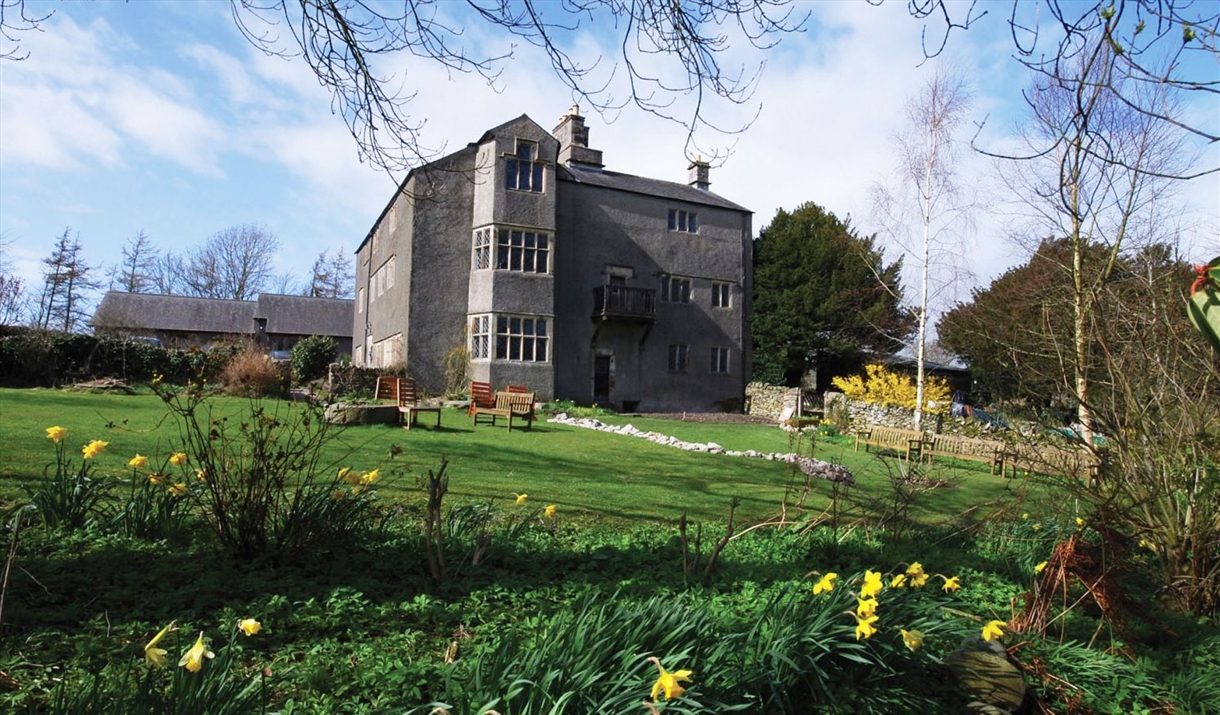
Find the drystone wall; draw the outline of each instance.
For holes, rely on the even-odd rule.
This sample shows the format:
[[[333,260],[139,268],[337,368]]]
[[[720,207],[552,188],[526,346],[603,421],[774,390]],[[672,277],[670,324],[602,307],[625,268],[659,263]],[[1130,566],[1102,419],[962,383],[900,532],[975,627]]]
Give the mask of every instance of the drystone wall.
[[[845,410],[848,417],[849,428],[867,425],[885,426],[906,429],[914,429],[914,417],[913,410],[899,407],[877,405],[849,399],[841,393],[829,392],[825,394],[826,413],[828,417]],[[986,436],[993,431],[975,422],[945,414],[926,413],[924,417],[924,432],[931,434],[943,434],[975,437]]]
[[[752,381],[746,386],[747,404],[747,414],[768,416],[778,419],[786,407],[794,408],[796,404],[799,388],[791,388]]]

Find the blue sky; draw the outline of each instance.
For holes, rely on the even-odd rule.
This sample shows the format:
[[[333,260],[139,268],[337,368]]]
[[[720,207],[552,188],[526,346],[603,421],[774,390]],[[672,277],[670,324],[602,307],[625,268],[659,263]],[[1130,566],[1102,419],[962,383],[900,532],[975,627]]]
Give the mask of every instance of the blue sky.
[[[321,250],[354,251],[401,179],[363,164],[342,120],[331,113],[331,99],[303,63],[265,56],[243,39],[222,2],[33,3],[54,13],[39,32],[21,36],[27,60],[0,62],[0,230],[13,242],[11,259],[30,287],[40,286],[39,263],[66,226],[79,233],[87,261],[95,265],[114,263],[125,241],[143,229],[159,248],[182,252],[219,230],[241,223],[263,223],[283,241],[276,268],[302,279]],[[906,14],[905,3],[824,2],[804,5],[814,13],[809,32],[788,37],[771,53],[752,102],[743,108],[721,107],[714,116],[729,125],[760,112],[747,133],[729,137],[699,133],[700,146],[730,148],[730,156],[712,171],[712,190],[754,210],[756,232],[780,209],[814,200],[868,232],[877,230],[870,206],[870,186],[886,179],[894,160],[893,136],[902,126],[902,103],[929,77],[931,64],[921,65],[920,26]],[[414,58],[385,58],[379,66],[418,89],[412,115],[425,120],[424,141],[435,148],[459,149],[490,127],[524,113],[549,128],[574,100],[535,48],[519,43],[494,87],[477,76],[453,74]],[[1004,16],[989,16],[976,28],[952,38],[944,58],[974,83],[973,123],[987,118],[983,141],[1004,147],[1021,111],[1019,90],[1028,80],[1013,59]],[[593,147],[601,149],[608,169],[677,181],[686,179],[685,129],[633,108],[600,117],[585,107]],[[974,271],[973,283],[985,282],[1023,257],[1023,250],[1006,238],[1020,227],[1016,216],[993,208],[976,216],[977,231],[960,251]],[[1200,262],[1220,251],[1220,179],[1214,176],[1178,188],[1193,259]],[[990,161],[967,154],[961,166],[969,186],[989,186]],[[582,30],[567,37],[571,48],[595,49],[609,38]],[[468,24],[466,39],[483,47],[507,49],[507,43]],[[1220,117],[1220,104],[1213,98],[1191,109],[1200,116]],[[734,49],[733,59],[752,64],[762,57]]]

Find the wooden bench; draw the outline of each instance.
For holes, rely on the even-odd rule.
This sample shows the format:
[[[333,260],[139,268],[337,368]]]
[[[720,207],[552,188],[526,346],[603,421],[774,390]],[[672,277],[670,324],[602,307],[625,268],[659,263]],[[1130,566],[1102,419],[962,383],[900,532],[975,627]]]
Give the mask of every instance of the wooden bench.
[[[1019,469],[1029,473],[1034,472],[1043,474],[1081,479],[1096,479],[1101,467],[1098,457],[1083,447],[1073,449],[1044,445],[1040,446],[1023,445],[1014,449],[1006,466],[1011,466],[1014,477]]]
[[[882,448],[899,450],[907,460],[922,458],[924,446],[923,434],[917,431],[883,426],[871,426],[856,431],[855,450],[859,451],[859,447],[863,442],[868,452],[868,446],[873,445]]]
[[[1014,455],[1011,447],[1003,442],[977,439],[954,435],[938,434],[932,436],[925,446],[924,454],[929,457],[940,457],[987,463],[991,468],[991,474],[1004,473],[1006,461],[1010,463]]]
[[[495,392],[495,407],[472,407],[473,424],[478,425],[480,416],[489,416],[493,427],[496,423],[496,419],[500,417],[506,418],[508,430],[511,431],[514,418],[526,420],[527,429],[532,429],[532,423],[535,419],[534,408],[534,392]]]
[[[374,399],[377,401],[384,401],[397,402],[399,389],[399,377],[395,376],[383,376],[378,377],[376,382]]]
[[[437,417],[436,427],[439,428],[441,424],[441,406],[421,406],[415,380],[408,378],[400,378],[398,382],[398,408],[404,429],[410,429],[417,421],[420,413],[435,413]]]
[[[468,415],[474,417],[476,409],[481,408],[486,408],[491,409],[495,407],[495,395],[490,382],[471,381],[470,386],[470,395],[471,399],[468,409]]]

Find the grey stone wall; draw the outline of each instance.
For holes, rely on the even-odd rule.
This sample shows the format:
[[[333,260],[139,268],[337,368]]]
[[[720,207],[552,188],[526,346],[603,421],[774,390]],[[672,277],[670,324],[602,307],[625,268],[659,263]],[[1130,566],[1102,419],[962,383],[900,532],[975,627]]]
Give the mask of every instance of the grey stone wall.
[[[752,381],[746,388],[747,403],[749,407],[748,414],[778,418],[786,405],[795,405],[795,399],[799,388],[791,388]]]
[[[845,410],[851,427],[858,427],[866,425],[876,425],[907,429],[914,429],[913,409],[875,405],[848,399],[841,393],[829,392],[825,396],[827,417],[832,416],[836,410]],[[971,423],[964,419],[945,414],[927,413],[924,417],[924,432],[931,434],[944,434],[977,437],[988,431],[977,422]]]
[[[596,354],[613,355],[611,402],[619,407],[626,401],[642,412],[693,411],[741,411],[749,365],[749,333],[744,317],[748,295],[745,277],[750,259],[750,230],[748,213],[568,181],[560,182],[555,256],[556,328],[556,396],[586,403],[593,401],[593,359]],[[657,291],[656,319],[653,325],[608,323],[600,326],[591,320],[594,287],[606,285],[608,265],[631,270],[626,286]],[[661,276],[668,274],[692,279],[689,303],[660,302]],[[698,212],[699,233],[668,231],[668,210],[673,208]],[[668,372],[669,345],[689,345],[689,364],[685,373]],[[711,306],[711,283],[731,283],[730,308]],[[711,348],[729,348],[729,374],[711,373]]]

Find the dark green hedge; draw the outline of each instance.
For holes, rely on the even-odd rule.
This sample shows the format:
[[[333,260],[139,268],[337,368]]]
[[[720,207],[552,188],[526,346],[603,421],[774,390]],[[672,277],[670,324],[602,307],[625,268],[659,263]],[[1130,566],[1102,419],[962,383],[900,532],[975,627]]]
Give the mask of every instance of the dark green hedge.
[[[113,377],[130,382],[147,381],[158,373],[172,383],[200,377],[213,380],[233,355],[241,349],[238,345],[225,346],[206,351],[168,349],[120,338],[30,330],[10,330],[0,336],[0,385],[12,387],[53,386],[86,380]]]

